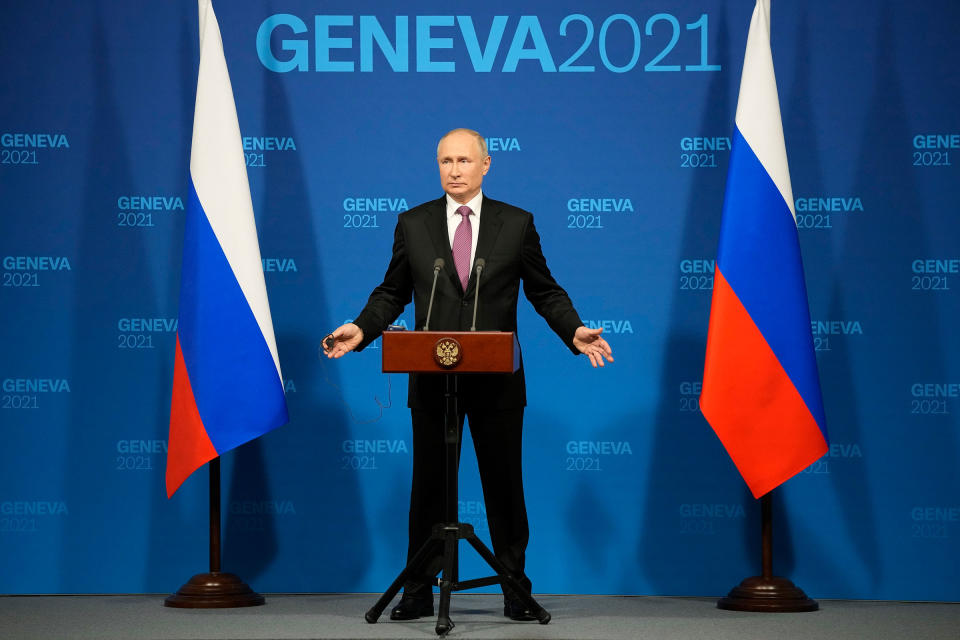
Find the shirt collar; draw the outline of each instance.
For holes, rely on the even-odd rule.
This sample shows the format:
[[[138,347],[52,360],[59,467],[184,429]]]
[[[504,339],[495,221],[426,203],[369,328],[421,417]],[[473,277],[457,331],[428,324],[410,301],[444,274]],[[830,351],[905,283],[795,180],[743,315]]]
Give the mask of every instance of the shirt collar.
[[[475,220],[479,219],[483,196],[482,189],[476,196],[465,204],[473,211],[473,216]],[[446,196],[446,205],[447,217],[459,216],[457,209],[462,205],[458,203],[448,194]]]

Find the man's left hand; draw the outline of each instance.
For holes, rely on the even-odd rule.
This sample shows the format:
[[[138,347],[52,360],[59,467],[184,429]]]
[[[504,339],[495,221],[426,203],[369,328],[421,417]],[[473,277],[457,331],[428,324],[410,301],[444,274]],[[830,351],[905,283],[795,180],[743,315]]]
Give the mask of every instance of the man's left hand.
[[[612,363],[614,360],[612,356],[612,350],[608,343],[601,336],[603,328],[591,329],[584,326],[579,326],[576,331],[573,340],[573,345],[582,353],[586,354],[589,358],[593,367],[604,366],[604,359]]]

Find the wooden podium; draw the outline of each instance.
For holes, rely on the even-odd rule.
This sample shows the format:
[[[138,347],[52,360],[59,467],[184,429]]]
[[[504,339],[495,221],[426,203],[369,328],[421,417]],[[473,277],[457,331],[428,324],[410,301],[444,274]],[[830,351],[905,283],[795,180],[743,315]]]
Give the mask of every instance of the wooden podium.
[[[387,331],[382,334],[382,372],[387,373],[465,373],[513,373],[520,367],[520,352],[515,332],[474,331],[451,332],[433,331]],[[441,351],[450,358],[456,357],[450,348],[455,349],[459,344],[460,360],[444,365],[438,358],[437,352],[438,344],[445,340],[451,340],[457,343]]]
[[[459,427],[457,397],[458,376],[482,373],[513,373],[520,367],[520,352],[515,333],[483,331],[454,332],[440,331],[386,331],[382,337],[382,371],[389,373],[437,374],[445,376],[444,423],[446,494],[444,522],[435,524],[430,538],[417,552],[377,602],[365,615],[366,622],[376,623],[384,609],[407,581],[419,581],[440,587],[440,601],[435,631],[439,635],[445,635],[455,626],[448,615],[452,592],[498,584],[518,600],[526,605],[541,624],[547,624],[551,617],[516,580],[475,534],[472,525],[458,522],[458,467]],[[465,539],[495,572],[495,576],[462,581],[458,577],[458,541]],[[427,566],[437,545],[442,547],[443,568],[439,579],[429,574]]]

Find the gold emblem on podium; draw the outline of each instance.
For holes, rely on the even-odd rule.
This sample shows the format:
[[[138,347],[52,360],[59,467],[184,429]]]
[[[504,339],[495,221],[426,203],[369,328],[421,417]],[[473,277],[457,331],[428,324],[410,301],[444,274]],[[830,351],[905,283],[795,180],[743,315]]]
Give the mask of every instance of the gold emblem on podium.
[[[434,350],[434,359],[439,366],[449,369],[458,365],[462,358],[462,347],[458,341],[449,337],[444,337],[437,341]]]

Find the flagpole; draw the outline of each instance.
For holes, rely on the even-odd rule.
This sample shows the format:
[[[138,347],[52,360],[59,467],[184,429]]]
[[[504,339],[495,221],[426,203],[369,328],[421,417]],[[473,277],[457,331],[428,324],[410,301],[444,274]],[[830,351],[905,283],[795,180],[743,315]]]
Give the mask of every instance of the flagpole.
[[[769,580],[773,578],[772,563],[772,502],[771,493],[769,492],[761,497],[761,556],[762,576],[765,580]]]
[[[747,578],[731,590],[728,595],[717,602],[717,608],[728,610],[754,612],[806,612],[819,610],[818,602],[807,597],[805,593],[788,579],[774,576],[772,566],[772,490],[761,497],[761,555],[762,575]]]
[[[761,499],[761,575],[747,578],[716,604],[719,608],[743,611],[797,612],[818,610],[818,604],[787,579],[772,575],[772,490],[827,453],[826,420],[810,327],[810,316],[770,40],[770,0],[757,0],[752,14],[746,44],[724,200],[700,402],[701,412],[722,442],[755,497]]]
[[[221,529],[220,458],[219,456],[208,462],[209,476],[209,499],[210,539],[209,570],[211,574],[220,573],[221,569]]]
[[[196,574],[175,593],[165,599],[164,605],[169,607],[186,608],[231,608],[264,605],[265,601],[263,596],[255,592],[235,574],[221,572],[221,498],[220,457],[216,457],[208,463],[209,479],[209,572]]]
[[[195,575],[165,602],[166,606],[192,608],[260,606],[266,601],[235,575],[221,571],[221,498],[220,455],[289,421],[263,272],[239,123],[219,26],[210,0],[198,0],[200,54],[190,160],[189,190],[184,229],[184,246],[167,461],[166,484],[168,499],[194,471],[209,462],[210,572]],[[222,326],[231,326],[236,331],[220,332]],[[201,304],[206,299],[217,299],[217,304]]]

